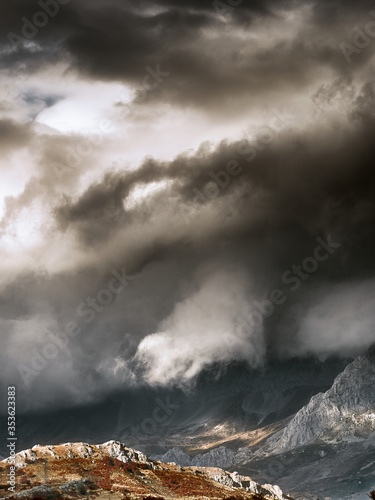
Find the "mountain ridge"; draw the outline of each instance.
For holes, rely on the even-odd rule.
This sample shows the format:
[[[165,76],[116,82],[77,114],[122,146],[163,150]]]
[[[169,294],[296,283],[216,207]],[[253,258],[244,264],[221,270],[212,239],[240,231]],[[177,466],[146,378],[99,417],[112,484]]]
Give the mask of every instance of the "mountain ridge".
[[[312,440],[323,436],[342,422],[342,438],[345,433],[345,418],[353,417],[353,427],[367,426],[369,431],[375,430],[375,392],[373,388],[375,379],[375,349],[373,345],[366,353],[356,359],[345,368],[343,372],[336,377],[332,386],[328,391],[313,396],[308,404],[298,412],[284,429],[278,432],[267,441],[274,451],[284,452],[306,444]],[[348,421],[347,432],[351,430]]]
[[[279,486],[267,484],[261,485],[251,479],[236,472],[228,472],[216,467],[206,468],[194,467],[184,468],[175,464],[166,464],[151,460],[143,453],[127,447],[121,442],[112,440],[103,444],[93,445],[83,442],[46,446],[36,445],[30,449],[22,451],[2,461],[0,469],[1,485],[4,490],[6,473],[13,464],[19,476],[21,471],[24,490],[4,497],[9,499],[56,498],[69,499],[71,492],[73,496],[81,489],[83,496],[91,493],[94,498],[98,489],[123,496],[117,498],[137,499],[202,498],[228,499],[287,500],[291,498],[283,493]],[[193,494],[186,496],[191,490],[204,492],[203,496]],[[44,484],[40,484],[40,479],[44,472]],[[156,492],[159,496],[148,497]],[[180,489],[183,496],[178,495]],[[97,470],[99,466],[99,480]]]

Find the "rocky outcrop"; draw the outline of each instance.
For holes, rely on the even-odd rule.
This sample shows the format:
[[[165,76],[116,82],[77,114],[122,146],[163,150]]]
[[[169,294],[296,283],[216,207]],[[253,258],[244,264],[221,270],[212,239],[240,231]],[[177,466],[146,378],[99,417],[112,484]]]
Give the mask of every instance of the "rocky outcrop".
[[[240,488],[254,494],[266,496],[276,500],[281,500],[289,498],[285,495],[284,495],[280,487],[276,485],[261,485],[250,479],[249,477],[241,475],[237,472],[230,473],[217,468],[210,468],[206,470],[206,474],[212,479],[220,483],[230,487]]]
[[[356,426],[367,425],[370,431],[375,430],[375,393],[374,389],[375,379],[375,349],[371,348],[363,355],[350,364],[346,368],[335,380],[331,388],[325,393],[321,393],[312,397],[309,403],[299,411],[284,429],[270,438],[266,450],[274,452],[284,452],[306,444],[317,438],[330,434],[332,439],[336,438],[340,439],[346,434],[355,431]]]
[[[44,446],[36,445],[32,448],[28,450],[22,451],[16,454],[13,461],[9,458],[2,461],[5,463],[11,463],[18,467],[23,467],[30,462],[34,462],[38,459],[54,459],[58,460],[67,458],[100,459],[108,456],[116,459],[124,463],[135,462],[145,463],[152,466],[153,462],[149,460],[144,454],[140,452],[127,447],[117,441],[112,440],[100,445],[90,445],[82,442],[74,443],[66,443],[54,446]]]
[[[91,478],[98,478],[103,481],[109,469],[119,482],[119,477],[123,478],[130,472],[132,482],[136,477],[141,483],[143,488],[153,485],[157,486],[166,473],[165,480],[172,479],[172,485],[180,482],[189,485],[197,476],[205,489],[211,484],[218,492],[219,484],[225,498],[232,491],[241,490],[241,498],[252,498],[251,494],[256,494],[267,500],[284,500],[290,498],[285,495],[278,486],[258,484],[249,477],[243,476],[236,472],[231,473],[216,467],[199,467],[192,465],[186,469],[179,465],[150,460],[142,453],[132,449],[117,441],[110,441],[103,444],[91,445],[82,442],[76,443],[69,443],[53,446],[44,446],[36,445],[32,449],[23,451],[15,455],[12,460],[10,458],[2,461],[2,465],[15,464],[17,468],[43,467],[43,461],[50,463],[48,469],[54,478],[71,477],[71,472],[67,463],[74,463],[86,473],[98,466],[101,474],[93,473]],[[9,498],[35,498],[44,498],[66,498],[62,494],[84,494],[90,483],[81,478],[63,485],[59,484],[32,485],[24,492],[19,492]],[[210,456],[209,461],[216,461],[223,457],[227,457],[229,450],[222,447],[205,454]],[[173,453],[181,458],[189,457],[192,462],[197,461],[177,448]],[[105,487],[110,490],[113,486],[118,487],[109,476]],[[31,471],[28,476],[21,475],[27,477],[36,477]],[[103,472],[103,462],[107,468],[107,472]],[[116,466],[119,471],[116,477]],[[117,465],[113,459],[118,459]],[[83,465],[82,460],[86,461]]]
[[[182,466],[196,467],[204,469],[205,473],[212,479],[226,486],[238,488],[260,495],[265,495],[276,500],[287,498],[283,493],[279,486],[267,485],[261,485],[252,480],[250,477],[240,475],[236,472],[230,473],[222,469],[240,461],[236,453],[223,446],[211,450],[209,452],[192,457],[176,447],[170,450],[159,458],[160,461],[170,463],[177,463]],[[241,449],[242,456],[248,456]],[[226,464],[220,466],[220,462]]]

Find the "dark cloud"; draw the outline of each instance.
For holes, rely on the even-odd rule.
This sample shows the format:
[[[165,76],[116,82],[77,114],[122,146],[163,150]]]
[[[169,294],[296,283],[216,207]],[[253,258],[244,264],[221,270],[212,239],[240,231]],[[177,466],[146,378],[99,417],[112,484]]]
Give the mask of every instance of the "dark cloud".
[[[374,122],[370,88],[366,86],[354,102],[350,115],[353,126],[339,130],[332,128],[329,133],[316,131],[309,136],[296,132],[281,133],[250,163],[238,151],[245,144],[224,142],[216,149],[203,148],[194,156],[182,155],[169,164],[148,160],[135,172],[108,173],[101,182],[92,186],[76,200],[68,199],[56,208],[55,214],[60,228],[76,236],[84,249],[105,247],[111,249],[109,254],[100,254],[101,270],[94,287],[92,280],[84,279],[87,294],[105,284],[100,279],[107,279],[103,269],[109,273],[116,255],[116,265],[140,273],[142,293],[130,294],[128,299],[135,309],[123,311],[118,318],[135,318],[122,329],[115,325],[116,303],[112,306],[110,322],[100,322],[83,342],[83,352],[90,346],[91,356],[100,356],[100,346],[111,337],[114,345],[121,345],[121,356],[130,362],[138,342],[124,345],[124,329],[128,327],[139,340],[155,332],[159,322],[168,316],[167,327],[178,332],[181,327],[178,318],[188,316],[196,328],[206,321],[202,312],[213,307],[211,313],[222,325],[229,319],[221,315],[230,296],[238,296],[250,302],[263,300],[276,288],[283,287],[282,274],[313,254],[319,237],[328,242],[330,237],[341,245],[340,251],[326,263],[321,263],[308,282],[265,322],[263,334],[268,348],[275,355],[293,355],[314,352],[331,354],[331,344],[339,339],[328,334],[324,342],[306,342],[299,338],[301,326],[312,314],[311,309],[321,295],[330,297],[332,286],[338,298],[342,287],[347,301],[350,296],[350,281],[372,278],[375,271],[372,256],[375,240],[373,221],[375,217],[373,159],[375,153],[371,138]],[[124,205],[131,196],[132,189],[161,180],[171,182],[160,194],[151,195],[133,208],[127,210]],[[210,200],[206,186],[215,178],[223,182],[229,177],[222,176],[228,162],[237,160],[242,170]],[[220,277],[223,270],[234,264],[240,269],[245,279],[258,284],[251,292],[236,289],[241,280]],[[353,355],[371,341],[372,336],[365,334],[347,338],[340,348],[345,355]],[[217,350],[221,343],[217,328],[198,367],[217,360]],[[155,282],[159,290],[167,275],[172,285],[155,308],[150,306],[155,297]],[[142,363],[158,363],[157,351],[152,351],[151,361],[144,361],[150,351],[145,347],[142,352]],[[178,366],[188,373],[192,361],[180,356]],[[179,287],[188,267],[193,273],[184,290]],[[210,293],[213,285],[217,290],[224,279],[223,297]],[[135,312],[147,309],[146,318],[140,323]],[[164,342],[163,349],[169,349],[167,337],[158,339]],[[335,325],[335,315],[326,320]],[[257,356],[262,359],[262,350],[258,347]],[[186,216],[185,208],[191,209],[192,213]],[[192,303],[197,309],[189,312]],[[368,294],[369,283],[363,293]]]
[[[68,199],[56,209],[56,218],[61,228],[69,226],[94,232],[102,225],[106,230],[121,223],[143,221],[145,211],[149,215],[158,211],[172,210],[176,200],[195,207],[210,205],[209,184],[214,181],[228,184],[217,192],[212,203],[220,203],[224,212],[230,202],[233,210],[240,208],[236,214],[245,232],[272,224],[277,227],[295,225],[314,234],[352,230],[362,217],[372,218],[374,181],[372,161],[375,152],[371,139],[374,122],[373,85],[367,84],[357,96],[349,82],[338,81],[330,87],[322,87],[314,98],[322,105],[330,103],[335,96],[344,94],[352,102],[347,116],[350,126],[341,124],[336,129],[329,123],[325,124],[325,131],[297,132],[294,127],[281,133],[269,127],[255,141],[223,142],[215,149],[208,145],[202,146],[196,155],[181,155],[169,163],[148,159],[136,171],[107,173],[101,182],[93,185],[76,200]],[[169,200],[156,194],[152,199],[153,203],[142,204],[141,208],[125,210],[124,205],[132,189],[159,181],[172,182],[165,189]],[[231,160],[238,162],[239,175],[223,174]],[[247,212],[254,210],[254,216],[247,222]],[[249,162],[248,158],[252,158],[258,146],[257,158]]]
[[[350,67],[338,47],[341,41],[350,39],[353,23],[366,14],[370,4],[361,1],[354,9],[347,1],[306,4],[290,2],[243,2],[223,17],[209,1],[109,2],[68,2],[31,41],[9,51],[7,33],[20,33],[23,16],[32,18],[39,4],[19,1],[0,9],[4,24],[2,69],[7,77],[18,71],[55,77],[55,66],[63,61],[80,84],[121,82],[139,91],[122,121],[109,110],[118,137],[124,120],[139,129],[141,155],[149,153],[144,143],[155,122],[170,122],[169,110],[196,111],[195,121],[209,114],[212,123],[247,114],[257,125],[238,126],[229,140],[220,130],[221,142],[204,142],[193,152],[187,140],[174,160],[148,157],[138,165],[130,164],[125,146],[112,156],[116,143],[101,141],[60,179],[53,166],[67,162],[67,155],[87,138],[83,132],[62,132],[34,122],[36,106],[57,108],[60,93],[27,88],[27,79],[14,107],[26,105],[25,121],[5,118],[0,121],[1,151],[25,154],[16,163],[25,162],[27,174],[7,198],[1,223],[6,271],[1,277],[0,321],[4,340],[0,367],[5,381],[20,380],[19,368],[47,346],[51,335],[63,331],[69,322],[77,322],[81,330],[22,390],[24,407],[61,405],[96,399],[125,385],[173,383],[185,386],[209,366],[245,360],[255,368],[273,357],[353,355],[371,343],[373,322],[371,297],[374,290],[375,188],[373,131],[375,126],[374,89],[370,67],[371,47],[363,51]],[[319,264],[294,293],[281,277],[313,255],[319,241],[340,243],[339,251]],[[89,301],[107,297],[113,272],[131,275],[130,283],[103,308],[99,303],[94,322],[87,323]],[[244,322],[275,289],[281,289],[287,299],[255,327]],[[169,75],[142,100],[142,81],[157,66]],[[69,102],[72,123],[83,112],[78,99]],[[164,145],[170,140],[162,129],[157,138]],[[270,112],[262,128],[260,110]],[[77,312],[86,303],[86,316]],[[286,107],[292,100],[297,110]]]
[[[346,74],[350,70],[338,45],[349,38],[353,20],[344,15],[335,15],[334,25],[325,23],[331,12],[346,13],[350,6],[345,2],[329,2],[322,5],[317,1],[313,6],[313,16],[306,11],[304,22],[298,25],[290,21],[287,14],[295,7],[292,2],[264,1],[253,2],[245,1],[230,9],[224,17],[219,15],[212,2],[146,2],[141,5],[115,0],[105,4],[78,2],[60,6],[60,11],[29,40],[37,46],[21,44],[3,56],[4,67],[14,66],[20,72],[34,70],[57,59],[69,61],[73,69],[89,78],[107,81],[121,81],[141,90],[148,66],[155,70],[158,66],[169,75],[157,88],[147,94],[147,101],[171,102],[180,106],[193,105],[213,111],[234,106],[238,111],[245,103],[251,107],[260,96],[270,96],[276,92],[286,94],[292,86],[297,90],[306,87],[315,76],[317,66]],[[29,2],[17,2],[15,6],[3,13],[5,36],[10,32],[21,34],[24,16],[31,20],[38,6]],[[362,2],[355,10],[367,15],[368,2]],[[355,59],[356,65],[370,57],[368,50]],[[278,24],[279,33],[275,34],[274,22]],[[236,103],[229,95],[236,94]],[[289,30],[296,30],[291,38]],[[260,32],[262,22],[265,28]]]

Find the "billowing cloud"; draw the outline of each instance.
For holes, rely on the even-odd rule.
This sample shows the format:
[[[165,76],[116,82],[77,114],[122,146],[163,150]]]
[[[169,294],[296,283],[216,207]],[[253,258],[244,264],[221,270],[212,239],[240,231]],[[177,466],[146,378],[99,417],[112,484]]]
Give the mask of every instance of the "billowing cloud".
[[[3,198],[0,227],[0,313],[4,348],[0,355],[0,375],[10,385],[18,381],[25,409],[95,400],[118,388],[164,384],[188,385],[212,365],[246,360],[253,367],[267,363],[269,357],[353,356],[373,342],[371,295],[375,270],[373,259],[375,210],[373,45],[371,4],[364,0],[354,5],[346,1],[313,2],[265,1],[233,2],[224,13],[208,2],[158,0],[141,2],[49,2],[56,9],[40,18],[41,4],[19,1],[0,7],[5,33],[1,41],[3,98],[0,105],[1,194]],[[49,22],[36,28],[33,21],[47,17]],[[359,48],[357,25],[366,35]],[[342,43],[354,47],[349,56]],[[330,241],[339,246],[330,254]]]
[[[206,277],[207,270],[201,270],[203,282],[198,290],[176,305],[172,313],[160,326],[162,331],[148,336],[139,344],[135,359],[145,371],[145,377],[150,383],[163,384],[174,382],[188,383],[204,369],[217,362],[228,362],[234,359],[247,361],[251,367],[259,367],[264,363],[265,348],[261,325],[247,324],[245,317],[250,315],[251,294],[248,284],[244,278],[244,273],[237,270],[224,270],[213,268]]]

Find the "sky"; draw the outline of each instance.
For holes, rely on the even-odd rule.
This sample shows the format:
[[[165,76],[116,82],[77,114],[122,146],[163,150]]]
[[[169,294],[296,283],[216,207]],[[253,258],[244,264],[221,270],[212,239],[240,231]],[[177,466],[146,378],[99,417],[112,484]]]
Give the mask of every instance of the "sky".
[[[355,357],[374,342],[375,316],[375,224],[375,102],[374,97],[375,11],[370,1],[326,0],[233,0],[221,1],[169,0],[8,0],[0,5],[2,23],[0,39],[0,323],[1,327],[0,378],[4,384],[18,387],[24,411],[96,401],[121,388],[191,386],[202,371],[213,365],[244,361],[255,368],[264,366],[273,359]]]

